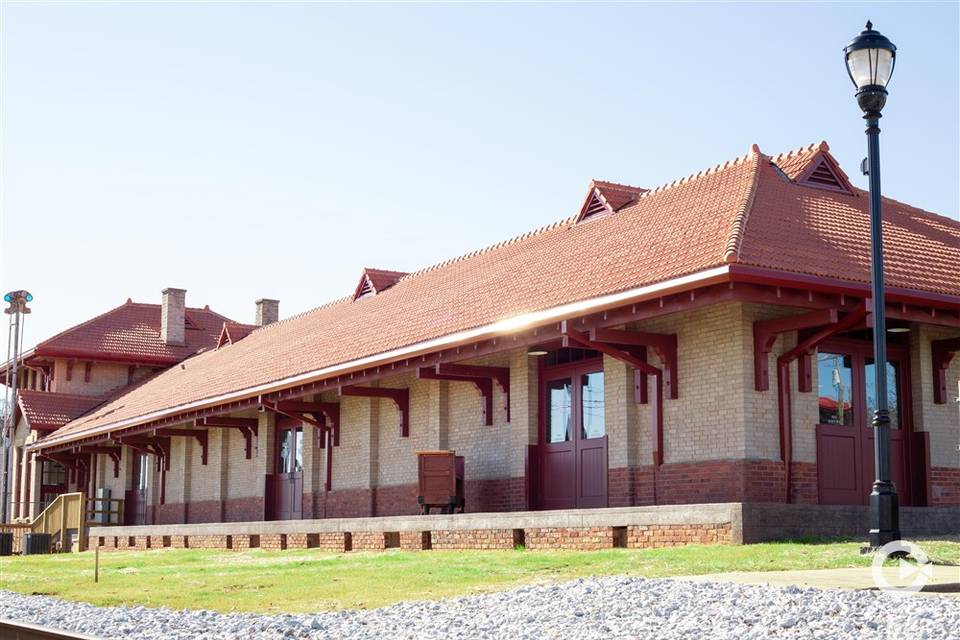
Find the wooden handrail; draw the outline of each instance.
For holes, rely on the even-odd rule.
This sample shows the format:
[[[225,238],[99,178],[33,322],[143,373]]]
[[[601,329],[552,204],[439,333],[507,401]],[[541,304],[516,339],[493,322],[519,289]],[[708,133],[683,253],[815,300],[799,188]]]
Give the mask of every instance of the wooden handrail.
[[[67,548],[69,529],[76,529],[78,536],[78,547],[82,552],[86,545],[86,524],[83,506],[84,494],[79,492],[59,494],[30,524],[31,533],[45,533],[50,534],[58,539],[58,548],[62,550]]]

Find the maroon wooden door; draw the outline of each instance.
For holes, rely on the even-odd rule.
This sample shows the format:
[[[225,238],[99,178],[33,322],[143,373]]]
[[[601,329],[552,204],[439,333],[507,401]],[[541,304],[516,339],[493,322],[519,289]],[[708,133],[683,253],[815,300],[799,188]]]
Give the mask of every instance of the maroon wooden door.
[[[131,489],[126,491],[124,497],[124,525],[148,525],[146,516],[147,510],[147,483],[150,467],[150,460],[146,454],[135,454],[133,460],[133,485]]]
[[[303,433],[301,423],[290,419],[278,420],[276,432],[275,473],[268,478],[267,494],[272,502],[268,506],[269,518],[275,520],[302,519],[303,485]]]
[[[876,404],[874,364],[871,345],[843,340],[826,344],[818,354],[818,385],[819,419],[816,429],[818,485],[820,504],[867,504],[874,479],[874,435],[871,421]],[[888,398],[891,420],[891,476],[904,505],[910,505],[911,493],[908,458],[910,425],[908,359],[906,351],[891,346],[887,364]]]
[[[540,508],[548,509],[607,507],[607,437],[605,432],[604,395],[604,381],[601,361],[591,360],[569,365],[544,369],[541,384],[541,412]]]

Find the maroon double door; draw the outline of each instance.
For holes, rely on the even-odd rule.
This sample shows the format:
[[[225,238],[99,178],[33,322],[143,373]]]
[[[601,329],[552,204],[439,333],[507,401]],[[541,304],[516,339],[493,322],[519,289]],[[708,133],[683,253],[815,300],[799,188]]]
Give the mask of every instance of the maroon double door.
[[[600,357],[541,368],[539,507],[544,509],[607,507],[607,470],[608,464],[607,437],[605,429],[604,376]]]
[[[821,346],[817,355],[819,418],[816,430],[819,502],[823,504],[867,504],[875,476],[873,414],[876,406],[875,366],[870,343],[838,340]],[[912,429],[909,393],[909,363],[907,349],[890,344],[886,369],[891,427],[891,475],[902,504],[910,504],[910,434]]]
[[[276,435],[276,445],[274,457],[274,467],[275,473],[267,477],[267,518],[273,520],[282,520],[301,519],[303,514],[303,433],[302,422],[287,418],[277,420]]]

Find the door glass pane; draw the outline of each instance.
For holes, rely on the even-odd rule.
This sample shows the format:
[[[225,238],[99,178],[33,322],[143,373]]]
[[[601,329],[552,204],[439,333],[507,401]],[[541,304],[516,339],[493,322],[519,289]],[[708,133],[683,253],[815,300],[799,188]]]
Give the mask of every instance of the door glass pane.
[[[572,382],[570,378],[551,381],[547,383],[547,400],[549,405],[547,411],[547,434],[549,443],[563,442],[572,440]]]
[[[890,419],[890,428],[899,429],[901,423],[899,393],[899,362],[893,362],[887,361],[887,396]],[[876,374],[873,358],[866,358],[865,363],[865,385],[866,389],[867,413],[866,417],[868,426],[872,426],[873,414],[876,408]]]
[[[586,439],[603,437],[605,432],[604,376],[603,371],[586,374],[581,376],[582,425],[581,438]]]
[[[825,352],[817,354],[818,374],[818,393],[820,424],[849,425],[853,424],[852,379],[852,367],[851,356]]]
[[[303,468],[303,433],[302,427],[295,430],[295,472],[302,472]]]
[[[289,473],[291,469],[292,463],[291,455],[292,449],[291,435],[292,433],[290,429],[285,429],[278,433],[280,439],[278,449],[279,454],[277,472],[280,473]]]
[[[139,466],[137,476],[137,484],[136,489],[142,491],[147,489],[148,476],[150,465],[149,457],[144,453],[143,455],[139,456]]]

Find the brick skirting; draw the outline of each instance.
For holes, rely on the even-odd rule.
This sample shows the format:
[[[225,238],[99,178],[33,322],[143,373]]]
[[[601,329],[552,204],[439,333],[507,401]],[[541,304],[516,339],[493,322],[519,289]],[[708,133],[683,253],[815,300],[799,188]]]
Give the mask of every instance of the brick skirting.
[[[960,469],[941,467],[931,467],[930,476],[929,500],[930,506],[960,506]]]

